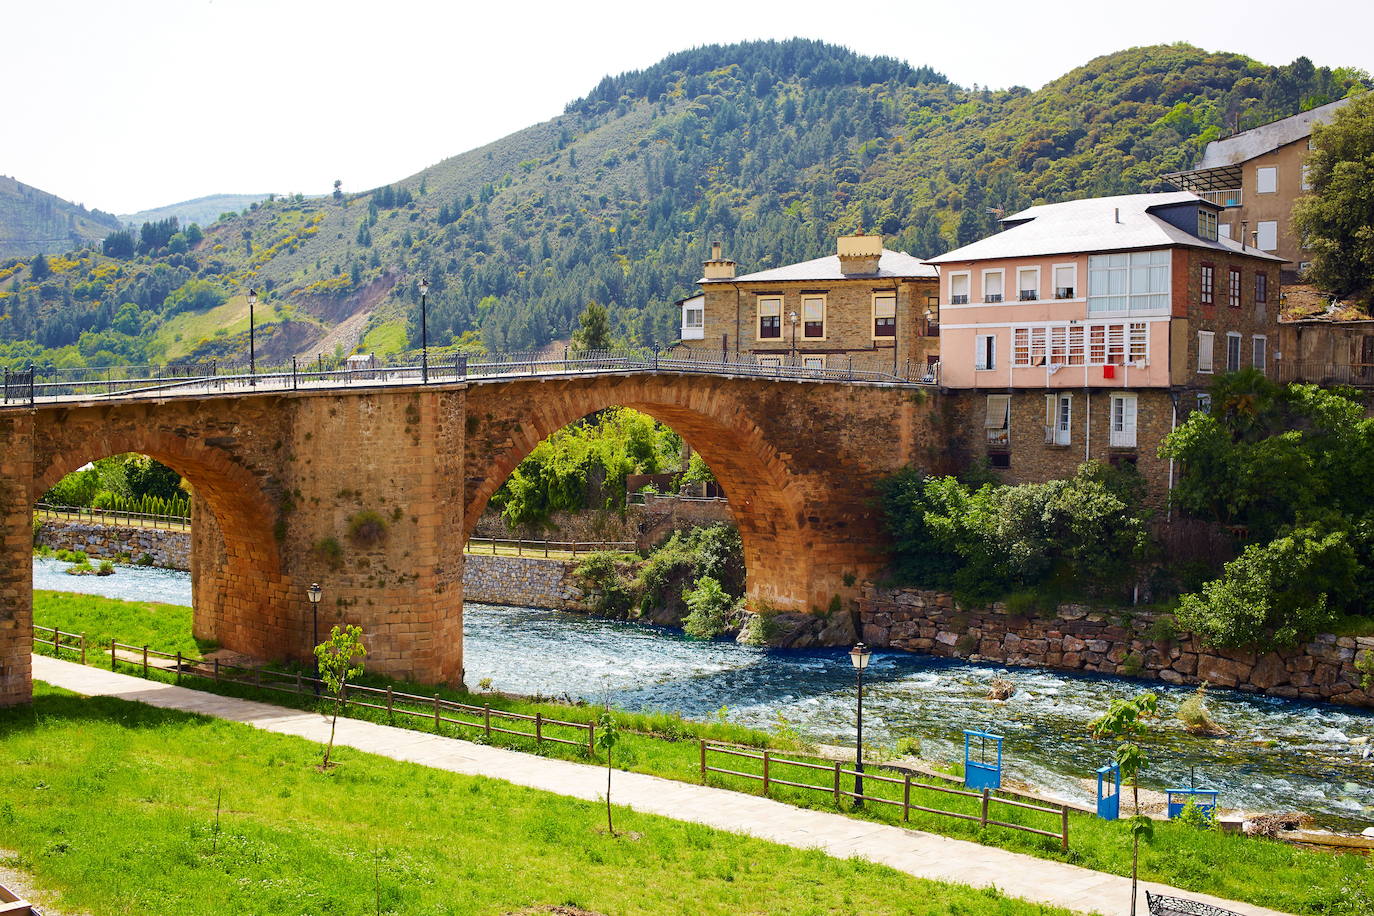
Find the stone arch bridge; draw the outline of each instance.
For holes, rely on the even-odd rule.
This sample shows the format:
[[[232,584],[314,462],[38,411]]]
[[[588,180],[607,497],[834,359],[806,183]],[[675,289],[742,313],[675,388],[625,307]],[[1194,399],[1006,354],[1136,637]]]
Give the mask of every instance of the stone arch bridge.
[[[318,580],[327,591],[319,611],[321,630],[341,621],[363,626],[373,670],[428,682],[454,682],[463,676],[462,579],[465,543],[492,494],[538,442],[569,423],[607,406],[627,406],[651,415],[677,431],[703,456],[729,493],[746,555],[748,595],[763,609],[819,611],[854,594],[854,583],[881,567],[886,551],[873,498],[876,479],[912,460],[930,458],[938,424],[927,397],[910,385],[644,371],[443,382],[427,385],[381,383],[282,391],[188,392],[182,395],[73,398],[0,407],[0,706],[30,698],[32,506],[62,476],[97,458],[125,452],[146,453],[181,473],[194,489],[193,580],[196,636],[264,658],[309,658],[311,616],[305,587]]]

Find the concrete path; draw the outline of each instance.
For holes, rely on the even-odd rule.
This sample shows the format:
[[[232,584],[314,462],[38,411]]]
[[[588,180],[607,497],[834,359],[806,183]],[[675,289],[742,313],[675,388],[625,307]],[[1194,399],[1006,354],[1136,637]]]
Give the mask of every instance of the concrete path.
[[[612,800],[634,810],[699,823],[800,848],[817,848],[836,857],[861,857],[922,878],[998,889],[1021,899],[1110,916],[1129,913],[1130,879],[956,839],[852,818],[839,814],[803,809],[756,796],[628,772],[616,772]],[[592,765],[548,758],[359,720],[340,718],[335,743],[373,754],[460,773],[489,776],[547,792],[588,800],[604,799],[605,769]],[[37,655],[33,657],[33,678],[85,695],[104,695],[241,722],[260,729],[324,742],[329,730],[328,720],[317,714],[164,684]],[[1142,882],[1138,913],[1146,913],[1144,890],[1203,901],[1246,916],[1282,916],[1270,909]]]

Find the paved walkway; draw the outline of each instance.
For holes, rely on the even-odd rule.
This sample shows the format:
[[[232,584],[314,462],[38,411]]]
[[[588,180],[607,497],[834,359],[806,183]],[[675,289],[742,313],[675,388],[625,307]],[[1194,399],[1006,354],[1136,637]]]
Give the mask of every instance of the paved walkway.
[[[699,823],[800,848],[818,848],[836,857],[862,857],[918,877],[982,887],[995,886],[1006,894],[1027,900],[1113,916],[1129,913],[1129,879],[957,839],[792,806],[756,796],[628,772],[616,772],[613,801],[635,810]],[[604,798],[605,769],[592,765],[554,759],[353,719],[339,719],[336,744],[429,767],[502,779],[519,785],[585,800]],[[33,678],[85,695],[104,695],[241,722],[261,729],[323,742],[329,731],[328,720],[318,714],[178,687],[35,655],[33,659]],[[1143,889],[1203,901],[1248,916],[1279,916],[1278,911],[1142,882],[1139,913],[1147,913]]]

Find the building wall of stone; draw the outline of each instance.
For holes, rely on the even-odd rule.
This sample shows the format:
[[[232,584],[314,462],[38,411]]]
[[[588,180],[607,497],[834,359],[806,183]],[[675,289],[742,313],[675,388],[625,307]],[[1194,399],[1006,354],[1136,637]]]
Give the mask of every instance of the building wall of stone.
[[[1296,271],[1300,262],[1309,258],[1310,254],[1301,247],[1301,237],[1293,230],[1291,218],[1294,203],[1308,192],[1302,189],[1302,167],[1308,154],[1308,138],[1302,138],[1242,163],[1241,206],[1223,211],[1219,216],[1219,222],[1230,225],[1232,239],[1240,240],[1244,221],[1247,234],[1257,231],[1258,222],[1272,220],[1278,223],[1278,247],[1273,253],[1292,262],[1284,269]],[[1276,192],[1261,194],[1257,192],[1257,170],[1262,167],[1276,167]]]
[[[1062,604],[1049,616],[1012,615],[1003,603],[978,608],[960,604],[947,594],[917,589],[882,589],[866,586],[858,603],[863,641],[873,646],[1014,666],[1045,667],[1137,677],[1175,684],[1206,684],[1282,697],[1374,707],[1374,692],[1362,687],[1362,674],[1355,666],[1374,653],[1374,637],[1339,637],[1327,634],[1292,649],[1267,652],[1207,649],[1192,635],[1166,639],[1153,613]]]
[[[192,536],[189,531],[131,527],[49,519],[44,521],[36,543],[54,550],[81,550],[91,558],[115,560],[124,555],[130,562],[139,562],[144,556],[151,557],[151,566],[189,571],[191,567]]]
[[[33,471],[34,418],[31,413],[0,412],[0,708],[28,702],[31,697],[32,612],[32,502],[30,487]]]
[[[577,611],[588,610],[574,573],[577,564],[571,561],[528,557],[488,556],[470,553],[466,559],[463,581],[465,600],[469,602],[500,605],[547,608]]]
[[[579,512],[555,512],[550,515],[548,528],[538,529],[526,527],[514,530],[507,527],[499,513],[491,509],[485,511],[474,529],[473,537],[498,539],[523,538],[581,542],[617,541],[634,543],[637,549],[651,548],[677,529],[734,523],[727,501],[718,499],[683,499],[667,496],[649,496],[642,504],[634,503],[627,505],[623,512],[611,510],[587,510]]]
[[[1280,349],[1279,314],[1279,265],[1243,255],[1231,255],[1186,248],[1186,296],[1179,296],[1180,278],[1175,271],[1175,323],[1184,325],[1185,330],[1174,335],[1175,344],[1183,349],[1172,349],[1170,354],[1171,376],[1174,384],[1189,389],[1204,390],[1215,376],[1227,371],[1226,333],[1235,332],[1241,335],[1240,368],[1253,367],[1253,340],[1255,335],[1267,336],[1267,351],[1264,369],[1271,377],[1275,377],[1275,353]],[[1198,331],[1214,332],[1213,372],[1198,372]],[[1241,271],[1241,306],[1233,309],[1228,303],[1229,271],[1233,266]],[[1214,268],[1213,306],[1202,304],[1202,266],[1210,263]],[[1254,277],[1258,271],[1269,276],[1267,302],[1256,302]]]

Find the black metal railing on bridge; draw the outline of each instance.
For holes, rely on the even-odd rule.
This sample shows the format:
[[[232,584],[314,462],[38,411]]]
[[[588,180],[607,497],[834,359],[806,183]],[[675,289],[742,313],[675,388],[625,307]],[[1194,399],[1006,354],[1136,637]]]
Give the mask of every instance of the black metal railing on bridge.
[[[938,384],[938,366],[893,366],[893,358],[876,353],[828,354],[821,363],[816,356],[798,353],[774,356],[747,354],[716,354],[694,349],[635,348],[597,351],[534,351],[488,354],[440,354],[418,363],[411,358],[390,361],[372,356],[320,356],[310,361],[293,358],[288,365],[250,369],[242,364],[215,362],[161,366],[129,366],[71,369],[35,366],[3,370],[3,406],[82,400],[123,399],[316,389],[371,385],[419,385],[518,378],[654,372],[666,372],[784,380],[919,385]]]

